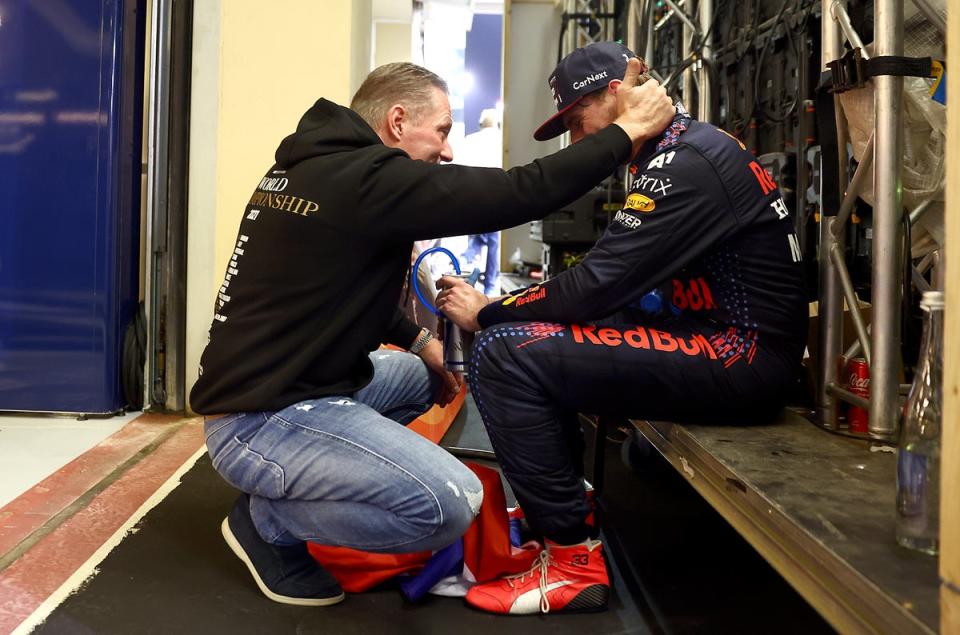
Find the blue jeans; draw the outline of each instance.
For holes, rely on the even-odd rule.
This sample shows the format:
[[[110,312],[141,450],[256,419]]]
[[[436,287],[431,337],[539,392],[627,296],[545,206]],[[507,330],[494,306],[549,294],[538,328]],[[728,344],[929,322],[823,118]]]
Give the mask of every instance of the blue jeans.
[[[251,516],[260,535],[270,543],[282,545],[308,541],[375,552],[400,553],[442,549],[463,535],[478,511],[482,497],[482,486],[474,474],[449,453],[404,426],[431,407],[439,379],[417,356],[404,352],[379,350],[370,354],[375,376],[370,384],[352,395],[330,396],[300,402],[277,412],[235,413],[205,421],[206,444],[215,469],[233,486],[251,495]]]

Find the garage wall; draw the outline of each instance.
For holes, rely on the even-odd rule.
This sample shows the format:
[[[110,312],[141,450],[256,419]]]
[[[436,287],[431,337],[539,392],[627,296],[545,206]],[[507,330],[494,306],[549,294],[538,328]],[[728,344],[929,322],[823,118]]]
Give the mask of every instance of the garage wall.
[[[304,111],[320,96],[345,105],[370,67],[371,0],[330,0],[307,2],[300,0],[274,0],[268,3],[252,0],[207,0],[195,3],[189,199],[187,309],[186,390],[192,386],[213,313],[213,302],[234,242],[242,211],[257,181],[270,166],[275,148],[283,137],[292,132]]]

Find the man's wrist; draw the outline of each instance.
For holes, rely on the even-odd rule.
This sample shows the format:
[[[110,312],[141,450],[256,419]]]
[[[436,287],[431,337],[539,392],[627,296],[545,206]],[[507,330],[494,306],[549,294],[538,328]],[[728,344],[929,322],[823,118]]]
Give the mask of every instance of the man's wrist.
[[[416,354],[420,354],[430,341],[434,339],[432,332],[425,328],[423,328],[418,336],[410,346],[407,351]]]
[[[643,143],[650,139],[654,135],[646,124],[636,123],[638,122],[616,120],[612,123],[620,127],[634,145]]]

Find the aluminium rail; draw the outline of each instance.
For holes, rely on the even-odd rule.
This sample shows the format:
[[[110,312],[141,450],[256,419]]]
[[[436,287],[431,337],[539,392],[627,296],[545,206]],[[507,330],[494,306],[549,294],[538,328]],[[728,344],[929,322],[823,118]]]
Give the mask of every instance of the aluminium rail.
[[[901,195],[901,166],[903,158],[903,101],[912,97],[903,92],[903,76],[879,75],[871,79],[875,89],[875,126],[856,172],[845,188],[844,198],[836,216],[828,216],[821,203],[819,258],[820,281],[816,417],[819,424],[833,432],[839,429],[837,410],[838,400],[863,406],[863,400],[843,389],[838,380],[838,363],[862,351],[869,365],[871,380],[868,435],[873,439],[892,441],[897,433],[900,394],[904,387],[898,382],[902,362],[899,347],[902,318],[901,312],[902,264],[904,257],[904,211]],[[868,325],[862,316],[843,256],[846,224],[867,173],[872,169],[874,178],[874,199],[873,249],[871,266],[872,322]],[[844,0],[822,0],[822,66],[842,56],[844,39],[854,48],[859,48],[865,60],[869,57],[847,14]],[[876,0],[874,24],[876,56],[903,56],[903,0]],[[835,168],[840,175],[847,175],[846,148],[848,137],[839,100],[835,94],[839,163]],[[911,266],[910,275],[920,289],[927,288],[923,275],[930,266],[939,264],[939,253],[935,251],[916,266]],[[853,345],[842,353],[844,299],[858,336]],[[912,224],[925,212],[937,193],[911,211],[907,221]]]

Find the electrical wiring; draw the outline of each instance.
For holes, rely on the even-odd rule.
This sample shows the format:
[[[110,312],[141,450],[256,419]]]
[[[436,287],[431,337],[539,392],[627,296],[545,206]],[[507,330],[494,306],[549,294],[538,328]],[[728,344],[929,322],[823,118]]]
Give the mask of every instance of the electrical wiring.
[[[799,58],[799,47],[794,38],[794,30],[802,38],[805,31],[806,25],[815,3],[810,1],[802,18],[795,27],[791,29],[785,22],[785,32],[790,48],[793,52],[795,58]],[[774,114],[762,108],[761,113],[766,120],[778,123],[782,123],[788,120],[795,110],[800,101],[799,86],[799,81],[793,94],[793,99],[783,113]],[[760,64],[758,63],[755,79],[755,85],[754,98],[756,107],[760,107],[759,100],[759,92],[758,88],[760,71]],[[783,9],[771,28],[770,36],[765,44],[763,54],[775,36],[775,30],[782,16]],[[801,11],[803,0],[797,0],[797,12]],[[789,3],[785,1],[784,6]]]
[[[750,110],[744,118],[736,121],[731,132],[734,136],[740,136],[759,111],[765,120],[777,123],[784,123],[791,117],[800,101],[799,88],[799,82],[789,106],[781,113],[772,113],[763,108],[760,102],[760,76],[764,61],[776,35],[776,31],[791,4],[796,3],[795,9],[791,11],[791,15],[803,7],[803,0],[784,0],[773,21],[769,28],[765,30],[768,35],[754,62],[753,99]],[[812,10],[817,3],[810,1],[802,19],[795,28],[791,28],[785,24],[785,30],[789,45],[795,56],[799,55],[799,48],[794,38],[794,29],[801,33],[805,28]],[[751,45],[746,49],[756,51],[755,45],[759,37],[759,15],[754,22]],[[737,63],[743,58],[737,57]]]

